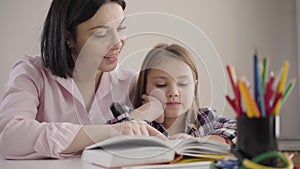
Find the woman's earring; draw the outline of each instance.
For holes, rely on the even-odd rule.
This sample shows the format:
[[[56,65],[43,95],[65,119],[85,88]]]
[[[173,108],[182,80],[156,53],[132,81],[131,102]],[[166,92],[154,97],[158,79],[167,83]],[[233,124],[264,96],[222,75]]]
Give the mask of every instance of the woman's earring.
[[[67,40],[67,45],[69,48],[73,48],[73,46],[70,40]]]

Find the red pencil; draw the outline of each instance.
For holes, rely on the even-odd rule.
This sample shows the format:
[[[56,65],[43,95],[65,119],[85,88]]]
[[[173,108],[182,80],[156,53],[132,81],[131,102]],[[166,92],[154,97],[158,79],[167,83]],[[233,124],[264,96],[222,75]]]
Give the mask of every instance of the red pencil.
[[[229,95],[226,95],[226,99],[231,106],[234,110],[235,111],[237,112],[235,101],[235,99],[231,99]]]
[[[282,93],[277,93],[274,99],[273,105],[272,106],[268,112],[269,113],[267,113],[269,117],[273,112],[277,104],[281,98],[282,97]]]
[[[242,111],[241,107],[240,94],[237,84],[236,76],[234,67],[233,67],[229,65],[226,66],[227,70],[229,76],[233,91],[235,96],[234,103],[234,109],[239,117],[240,116],[243,114]],[[231,98],[230,100],[232,100]]]
[[[275,91],[272,88],[273,83],[275,79],[274,75],[271,75],[271,76],[267,83],[266,84],[264,96],[265,102],[265,106],[266,110],[270,110],[271,109],[270,105],[271,107],[271,99]]]

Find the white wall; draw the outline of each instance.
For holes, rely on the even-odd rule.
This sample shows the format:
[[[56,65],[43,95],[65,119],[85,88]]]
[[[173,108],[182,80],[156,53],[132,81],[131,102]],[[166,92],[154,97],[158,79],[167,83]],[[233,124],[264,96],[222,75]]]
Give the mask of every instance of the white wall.
[[[300,0],[296,0],[296,21],[297,27],[296,25],[297,29],[297,46],[298,62],[298,79],[300,79],[300,65],[299,67],[300,63]],[[298,94],[300,97],[300,90],[298,90]],[[298,81],[298,86],[300,86],[300,84]]]
[[[127,13],[148,12],[160,12],[167,13],[181,17],[193,23],[207,35],[212,42],[219,54],[224,66],[228,64],[234,65],[237,70],[239,75],[246,75],[252,82],[252,57],[256,46],[260,57],[267,57],[271,58],[270,69],[278,71],[285,60],[290,61],[290,70],[288,79],[297,78],[299,73],[297,63],[296,17],[295,0],[229,0],[225,1],[213,0],[189,0],[185,1],[179,0],[150,1],[146,0],[129,0]],[[281,136],[300,136],[299,123],[300,116],[298,88],[299,82],[286,103],[282,108],[281,117]],[[203,105],[209,105],[211,99],[206,99],[212,96],[207,93],[207,86],[201,88],[206,95],[201,98]],[[150,45],[151,37],[148,41],[140,37],[136,41],[129,39],[136,44],[134,45],[145,46]],[[232,110],[226,103],[224,114],[231,117],[235,117]],[[227,85],[227,93],[231,93],[231,87]],[[167,40],[156,40],[158,41],[168,42]],[[132,44],[128,45],[133,48]],[[186,34],[191,33],[187,31]]]
[[[157,12],[168,13],[185,19],[195,25],[207,35],[216,49],[220,56],[223,67],[228,64],[234,65],[238,72],[238,75],[246,75],[252,82],[252,57],[254,51],[254,47],[257,47],[260,57],[267,57],[271,58],[270,69],[277,71],[285,60],[290,61],[290,70],[288,79],[299,77],[297,53],[296,5],[295,0],[228,0],[224,1],[216,0],[155,0],[151,1],[147,0],[127,0],[127,14],[134,14],[140,12]],[[1,0],[0,5],[0,17],[1,29],[0,33],[1,37],[0,41],[2,61],[0,68],[1,75],[0,86],[3,86],[7,80],[9,71],[15,61],[21,56],[25,54],[34,55],[39,53],[39,46],[40,30],[51,0],[28,0],[24,1],[14,0]],[[299,107],[299,82],[284,106],[282,107],[281,118],[281,136],[300,136],[299,123],[300,116]],[[127,46],[124,48],[123,55],[132,55],[138,49],[140,50],[152,47],[155,43],[162,42],[173,42],[175,39],[154,35],[143,35],[128,39]],[[207,77],[201,78],[202,106],[209,106],[212,95],[211,92],[214,90],[223,94],[227,93],[232,94],[228,81],[226,87],[222,86],[212,89],[209,83],[207,83],[208,77]],[[234,113],[226,102],[224,111],[226,116],[235,117]],[[183,30],[182,33],[187,34],[191,33]],[[0,94],[3,93],[3,88],[0,88]],[[209,73],[203,75],[208,76]]]
[[[24,1],[16,0],[0,0],[0,22],[1,26],[0,30],[0,54],[1,58],[0,67],[0,94],[2,95],[4,89],[4,85],[8,78],[9,72],[12,67],[18,58],[24,55],[35,55],[39,54],[39,43],[41,31],[43,24],[44,19],[46,16],[46,12],[50,6],[51,0],[28,0]]]

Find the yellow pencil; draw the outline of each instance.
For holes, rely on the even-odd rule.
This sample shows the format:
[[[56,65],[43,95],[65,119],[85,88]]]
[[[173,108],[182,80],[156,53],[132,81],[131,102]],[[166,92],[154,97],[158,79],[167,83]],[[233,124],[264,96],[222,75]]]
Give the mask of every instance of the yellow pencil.
[[[241,94],[242,97],[245,102],[247,109],[247,115],[249,118],[256,117],[260,117],[260,113],[256,103],[255,103],[253,95],[251,95],[251,94],[248,87],[247,87],[246,83],[240,80],[238,80],[238,84]]]
[[[287,62],[284,62],[282,75],[281,74],[281,78],[278,85],[277,92],[278,93],[282,93],[285,85],[285,82],[287,77],[289,66],[289,62],[285,61]],[[280,110],[281,104],[281,100],[282,102],[281,98],[278,103],[277,103],[274,111],[274,115],[278,115]]]

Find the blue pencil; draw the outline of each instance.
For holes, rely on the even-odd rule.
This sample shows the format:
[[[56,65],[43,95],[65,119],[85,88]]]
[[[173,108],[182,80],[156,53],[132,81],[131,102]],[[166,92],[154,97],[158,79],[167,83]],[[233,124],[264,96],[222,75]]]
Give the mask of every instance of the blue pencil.
[[[259,92],[258,88],[259,84],[258,86],[258,77],[256,77],[260,74],[258,66],[257,55],[255,51],[254,58],[254,62],[253,64],[254,68],[253,66],[254,74],[254,95],[255,103],[256,101],[257,105],[260,105],[258,104],[259,102],[259,94],[258,90]]]
[[[265,105],[264,96],[264,92],[262,79],[260,74],[261,73],[257,74],[258,90],[259,99],[259,103],[256,104],[261,106],[258,107],[260,107],[261,117],[266,117]],[[257,69],[259,68],[258,64],[257,67],[256,65]],[[258,70],[257,72],[259,72]]]

